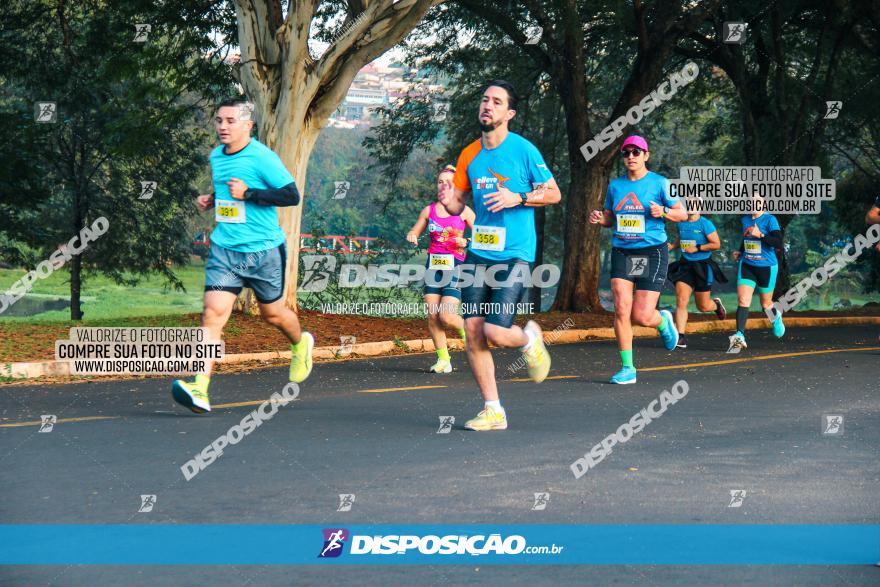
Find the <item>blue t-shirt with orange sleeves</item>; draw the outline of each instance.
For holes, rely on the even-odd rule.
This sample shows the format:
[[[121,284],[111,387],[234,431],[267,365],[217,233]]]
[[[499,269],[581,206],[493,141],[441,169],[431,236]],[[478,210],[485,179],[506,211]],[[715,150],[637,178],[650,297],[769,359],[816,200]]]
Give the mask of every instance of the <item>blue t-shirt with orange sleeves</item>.
[[[652,202],[667,207],[673,207],[679,200],[670,195],[668,179],[650,170],[646,175],[634,182],[626,176],[615,178],[609,184],[605,201],[605,209],[612,212],[614,234],[612,240],[612,246],[620,248],[638,248],[661,245],[667,242],[667,237],[664,219],[651,217],[650,210]]]
[[[492,260],[503,261],[517,259],[530,262],[535,260],[536,240],[534,207],[520,205],[495,212],[490,212],[484,202],[484,196],[497,191],[499,184],[516,193],[532,192],[536,184],[548,182],[553,177],[537,147],[520,135],[510,131],[501,144],[493,149],[484,148],[480,138],[465,148],[460,154],[454,179],[455,186],[462,191],[472,190],[475,220],[470,250],[482,257]]]
[[[679,243],[683,258],[693,261],[705,260],[711,257],[713,251],[699,251],[695,253],[688,253],[684,251],[686,246],[697,246],[709,243],[707,236],[718,231],[712,222],[706,218],[702,216],[695,221],[683,221],[678,223],[679,239]]]
[[[768,246],[761,240],[753,237],[745,236],[745,231],[751,226],[757,226],[761,233],[765,235],[773,231],[781,229],[777,219],[772,214],[763,213],[755,219],[748,215],[742,216],[741,220],[743,232],[743,246],[742,261],[753,266],[763,267],[777,265],[778,261],[775,250],[772,246]]]
[[[211,236],[212,243],[225,248],[240,252],[256,252],[276,247],[285,242],[286,236],[280,227],[275,207],[232,199],[227,182],[232,178],[238,178],[252,189],[278,189],[295,181],[276,153],[252,137],[247,146],[232,155],[224,153],[224,145],[219,145],[210,153],[210,162],[215,193],[215,209],[231,210],[230,205],[244,206],[244,222],[225,222],[222,214],[217,216],[218,222]],[[238,209],[233,212],[236,221],[243,216]]]

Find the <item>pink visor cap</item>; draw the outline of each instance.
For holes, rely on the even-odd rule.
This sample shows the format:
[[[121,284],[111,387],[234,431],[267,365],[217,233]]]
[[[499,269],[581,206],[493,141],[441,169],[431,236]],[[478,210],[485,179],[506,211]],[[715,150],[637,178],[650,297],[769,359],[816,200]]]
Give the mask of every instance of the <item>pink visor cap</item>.
[[[637,147],[645,151],[649,151],[647,141],[643,137],[636,135],[631,135],[625,139],[621,146],[621,150],[630,145]]]

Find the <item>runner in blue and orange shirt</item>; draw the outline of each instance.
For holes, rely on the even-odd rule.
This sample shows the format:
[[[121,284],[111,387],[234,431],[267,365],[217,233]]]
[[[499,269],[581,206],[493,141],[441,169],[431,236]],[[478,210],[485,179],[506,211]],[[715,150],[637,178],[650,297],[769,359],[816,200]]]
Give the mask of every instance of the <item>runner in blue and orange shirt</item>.
[[[454,178],[455,190],[443,203],[450,214],[460,214],[465,208],[465,196],[472,193],[475,216],[473,236],[463,267],[472,267],[475,275],[485,271],[487,279],[462,286],[462,302],[467,337],[466,344],[469,362],[485,403],[478,415],[464,425],[471,430],[495,430],[507,428],[506,413],[499,400],[494,363],[487,343],[504,348],[519,348],[522,352],[531,378],[536,382],[542,382],[549,372],[550,361],[540,327],[530,320],[523,329],[514,324],[517,303],[530,276],[529,264],[535,260],[536,241],[534,207],[558,203],[561,199],[559,188],[537,148],[525,138],[508,130],[508,123],[515,116],[517,97],[513,86],[500,79],[489,83],[482,96],[478,114],[482,136],[462,150]]]

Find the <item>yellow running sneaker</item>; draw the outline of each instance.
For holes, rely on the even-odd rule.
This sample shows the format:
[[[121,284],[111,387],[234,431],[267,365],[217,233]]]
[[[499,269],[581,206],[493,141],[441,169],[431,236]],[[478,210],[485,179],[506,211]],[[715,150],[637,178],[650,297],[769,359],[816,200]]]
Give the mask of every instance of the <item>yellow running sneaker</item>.
[[[529,321],[526,325],[524,329],[527,333],[530,332],[534,334],[534,342],[529,350],[523,353],[523,356],[526,361],[530,378],[534,381],[538,383],[542,382],[547,376],[549,372],[551,364],[550,356],[544,343],[541,329],[539,325],[533,321]]]
[[[297,383],[301,383],[310,375],[312,368],[312,354],[314,346],[314,338],[309,332],[303,332],[299,343],[295,345],[291,345],[292,356],[289,374],[290,381]]]
[[[466,422],[464,427],[467,429],[477,431],[502,430],[507,428],[506,412],[502,411],[497,411],[492,408],[488,407],[483,410],[474,418]]]
[[[194,412],[199,414],[211,411],[209,399],[207,390],[210,378],[204,375],[197,375],[194,382],[186,382],[182,380],[175,380],[172,385],[172,396],[175,401]]]

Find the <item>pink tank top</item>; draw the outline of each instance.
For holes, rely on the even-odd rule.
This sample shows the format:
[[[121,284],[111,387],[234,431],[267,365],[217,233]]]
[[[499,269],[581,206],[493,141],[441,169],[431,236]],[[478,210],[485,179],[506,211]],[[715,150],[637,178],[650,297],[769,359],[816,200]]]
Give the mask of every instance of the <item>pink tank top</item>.
[[[457,247],[454,241],[455,238],[464,237],[466,224],[461,215],[442,218],[437,215],[436,209],[438,202],[434,202],[430,207],[428,223],[428,229],[430,237],[430,243],[428,249],[428,253],[453,254],[456,259],[462,262],[465,258],[465,249]]]

